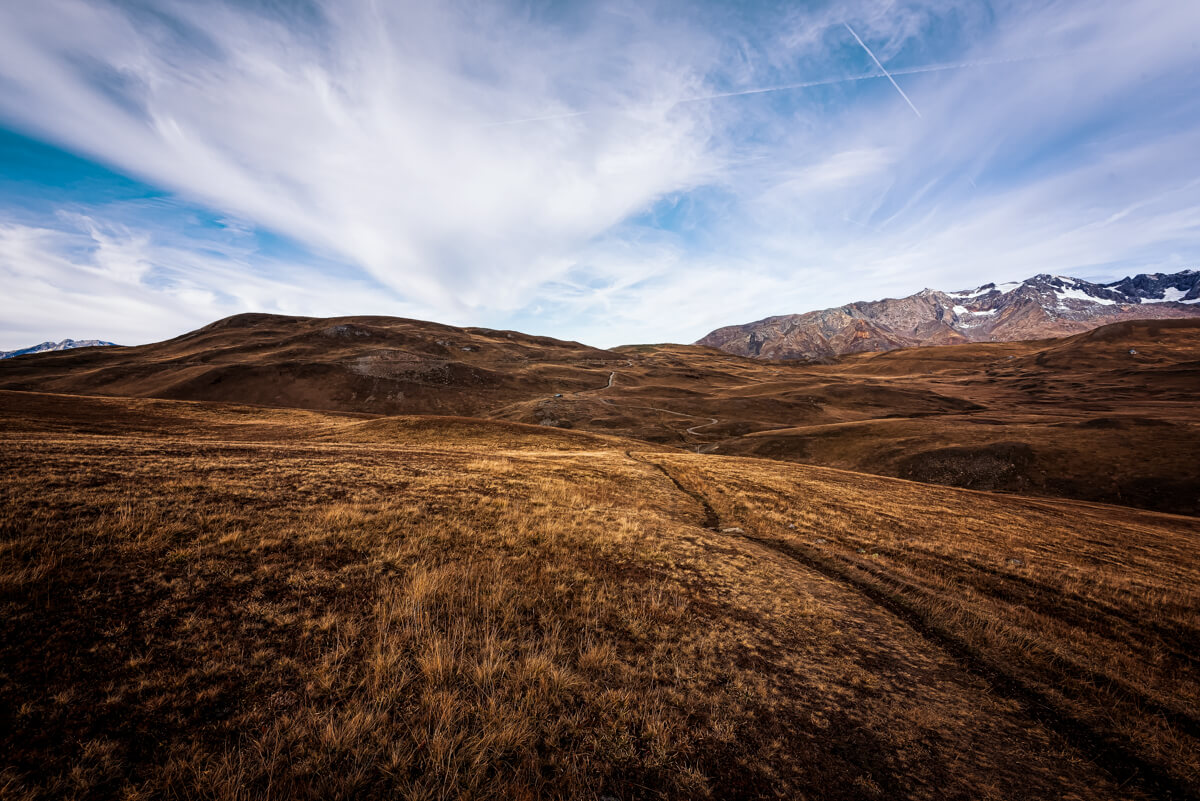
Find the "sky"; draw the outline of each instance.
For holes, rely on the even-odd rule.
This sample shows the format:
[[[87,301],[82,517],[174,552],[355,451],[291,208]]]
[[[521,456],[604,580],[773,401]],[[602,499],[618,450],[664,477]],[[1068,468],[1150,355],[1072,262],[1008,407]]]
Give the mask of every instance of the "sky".
[[[227,315],[250,311],[319,316],[380,314],[524,331],[599,345],[696,340],[715,327],[933,288],[955,290],[1047,272],[1109,282],[1131,274],[1200,267],[1200,3],[1177,0],[728,2],[299,0],[0,0],[0,350],[70,337],[138,344],[172,337]]]

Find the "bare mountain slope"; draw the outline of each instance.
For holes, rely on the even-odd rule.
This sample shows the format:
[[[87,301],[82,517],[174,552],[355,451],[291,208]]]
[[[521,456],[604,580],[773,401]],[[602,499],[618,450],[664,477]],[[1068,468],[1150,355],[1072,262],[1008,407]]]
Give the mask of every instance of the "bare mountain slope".
[[[775,359],[825,359],[844,354],[890,350],[899,348],[972,342],[1027,340],[1067,335],[1123,320],[1200,316],[1200,271],[1187,270],[1172,275],[1146,274],[1103,285],[1066,277],[1041,274],[1019,283],[988,284],[972,290],[948,292],[926,289],[905,298],[853,303],[831,309],[767,318],[756,322],[717,329],[696,343],[739,355]]]

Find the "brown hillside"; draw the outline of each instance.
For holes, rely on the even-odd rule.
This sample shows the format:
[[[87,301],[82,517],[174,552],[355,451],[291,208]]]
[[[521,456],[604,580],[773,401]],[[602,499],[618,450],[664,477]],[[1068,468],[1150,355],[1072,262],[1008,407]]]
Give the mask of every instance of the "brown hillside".
[[[419,321],[379,317],[307,318],[245,313],[225,319],[172,340],[131,348],[99,348],[43,354],[6,361],[0,371],[0,387],[54,392],[215,401],[385,414],[413,413],[474,414],[514,398],[593,386],[605,380],[604,366],[617,358],[608,352],[575,343],[505,331],[454,327]]]

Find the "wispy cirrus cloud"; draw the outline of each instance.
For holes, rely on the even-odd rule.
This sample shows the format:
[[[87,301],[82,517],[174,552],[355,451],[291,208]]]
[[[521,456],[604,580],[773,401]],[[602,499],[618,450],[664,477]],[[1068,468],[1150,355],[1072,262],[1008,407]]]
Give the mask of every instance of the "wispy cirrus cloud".
[[[705,109],[682,111],[655,101],[691,92],[699,79],[682,55],[702,39],[681,29],[662,42],[656,25],[635,7],[595,11],[584,19],[541,25],[482,5],[384,4],[353,0],[320,5],[310,19],[279,19],[232,4],[156,3],[152,12],[129,4],[52,0],[7,7],[0,31],[0,110],[22,126],[154,184],[242,216],[352,261],[388,286],[435,309],[468,308],[486,303],[507,307],[559,269],[575,247],[666,193],[700,182],[709,162]],[[585,125],[564,121],[506,128],[491,125],[494,121],[587,103],[637,110],[593,118]]]
[[[956,287],[1048,271],[1099,276],[1196,261],[1199,188],[1183,165],[1200,140],[1200,7],[1165,0],[1028,3],[873,0],[777,7],[614,2],[539,6],[503,3],[386,4],[359,0],[297,4],[108,0],[47,0],[0,7],[0,121],[169,193],[176,209],[200,208],[243,221],[246,231],[188,228],[164,213],[129,215],[121,204],[87,203],[86,192],[57,214],[31,215],[20,197],[0,197],[0,275],[26,299],[28,320],[7,339],[63,325],[76,304],[70,274],[102,282],[126,320],[146,319],[141,340],[164,330],[157,320],[189,321],[254,308],[326,313],[380,311],[533,330],[605,344],[650,339],[695,339],[713,325],[935,286]],[[284,257],[254,244],[254,232],[271,232],[299,244]]]

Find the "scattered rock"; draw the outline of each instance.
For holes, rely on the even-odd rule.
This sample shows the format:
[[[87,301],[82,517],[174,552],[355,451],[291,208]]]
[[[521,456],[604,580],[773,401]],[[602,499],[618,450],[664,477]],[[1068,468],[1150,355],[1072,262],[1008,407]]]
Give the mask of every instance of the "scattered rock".
[[[813,545],[822,545],[827,544],[828,540],[827,540],[823,538],[818,538],[814,541]]]
[[[1017,567],[1022,567],[1026,564],[1022,559],[1014,557],[1007,559],[1009,565]]]
[[[340,324],[327,328],[322,332],[325,336],[338,337],[370,337],[372,332],[362,327],[350,324]]]

